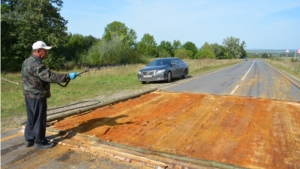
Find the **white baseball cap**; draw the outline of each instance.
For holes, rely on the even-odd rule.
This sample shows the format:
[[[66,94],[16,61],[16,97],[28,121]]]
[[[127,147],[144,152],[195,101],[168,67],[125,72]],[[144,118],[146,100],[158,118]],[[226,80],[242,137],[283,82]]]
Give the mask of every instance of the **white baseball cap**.
[[[41,48],[46,49],[48,50],[52,48],[51,46],[47,46],[46,43],[45,43],[42,41],[38,41],[36,42],[32,45],[32,49],[34,50],[39,49]]]

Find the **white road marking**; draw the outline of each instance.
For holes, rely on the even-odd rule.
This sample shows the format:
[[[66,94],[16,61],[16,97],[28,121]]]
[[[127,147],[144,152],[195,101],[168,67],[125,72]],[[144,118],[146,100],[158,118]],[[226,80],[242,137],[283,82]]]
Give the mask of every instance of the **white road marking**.
[[[248,73],[249,73],[255,62],[256,61],[254,61],[251,66],[242,79],[242,82],[244,80]],[[232,95],[232,93],[233,95],[238,88],[240,86],[238,85],[233,89],[235,90],[232,90],[230,94]]]
[[[247,75],[253,66],[255,62],[255,60],[247,72],[242,79],[243,82],[244,79]]]
[[[238,89],[239,85],[238,85],[233,89],[235,90],[232,90],[230,94],[232,94]]]
[[[221,71],[225,69],[227,69],[231,67],[236,66],[236,64],[234,65],[227,67],[214,71],[208,73],[198,76],[192,78],[188,78],[188,79],[181,81],[183,82],[176,83],[172,85],[169,85],[165,87],[160,88],[160,90],[162,90],[173,87],[174,86],[187,82],[194,80],[198,78],[200,78],[207,75],[215,73]],[[239,64],[241,64],[240,62]]]

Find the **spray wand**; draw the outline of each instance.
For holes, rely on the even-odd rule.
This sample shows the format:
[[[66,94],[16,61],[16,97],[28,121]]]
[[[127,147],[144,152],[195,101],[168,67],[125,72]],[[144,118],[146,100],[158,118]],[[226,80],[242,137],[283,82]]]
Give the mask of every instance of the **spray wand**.
[[[56,83],[62,87],[66,87],[70,81],[70,78],[64,85],[59,83]],[[78,75],[85,73],[89,71],[88,69],[83,71],[77,74],[80,74]]]

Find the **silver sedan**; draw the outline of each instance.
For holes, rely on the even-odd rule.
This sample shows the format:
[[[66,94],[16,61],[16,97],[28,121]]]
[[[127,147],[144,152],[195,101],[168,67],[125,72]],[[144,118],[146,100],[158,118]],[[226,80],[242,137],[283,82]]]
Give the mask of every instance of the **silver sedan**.
[[[170,82],[175,78],[186,78],[188,75],[189,70],[188,68],[188,64],[181,60],[181,59],[173,57],[168,57],[170,58],[160,58],[155,60],[150,63],[145,67],[138,71],[138,80],[144,83],[152,81],[166,81]]]

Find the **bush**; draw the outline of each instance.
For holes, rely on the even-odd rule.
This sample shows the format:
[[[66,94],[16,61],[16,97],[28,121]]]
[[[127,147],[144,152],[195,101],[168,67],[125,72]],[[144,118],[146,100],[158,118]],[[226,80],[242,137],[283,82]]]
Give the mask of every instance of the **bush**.
[[[163,49],[162,48],[159,52],[159,57],[170,57],[171,56],[169,52],[167,50]]]
[[[55,70],[60,70],[64,69],[65,58],[64,57],[56,56],[51,54],[44,60],[46,61],[44,61],[47,67],[47,68]]]
[[[69,61],[64,64],[64,69],[67,70],[71,70],[75,68],[76,66],[76,65],[75,61]]]
[[[175,52],[175,56],[179,58],[184,59],[192,58],[193,56],[193,55],[192,51],[184,49],[185,48],[180,48],[182,49],[177,49]]]
[[[138,63],[142,61],[142,60],[136,49],[130,47],[117,38],[113,38],[113,39],[109,41],[105,41],[103,40],[99,43],[90,48],[87,55],[81,57],[81,60],[83,64],[94,65],[112,65],[123,64]]]
[[[5,64],[1,64],[1,71],[13,72],[17,72],[21,70],[22,63],[21,63],[16,60],[11,60],[9,61]],[[4,62],[2,61],[2,63],[6,63]]]

